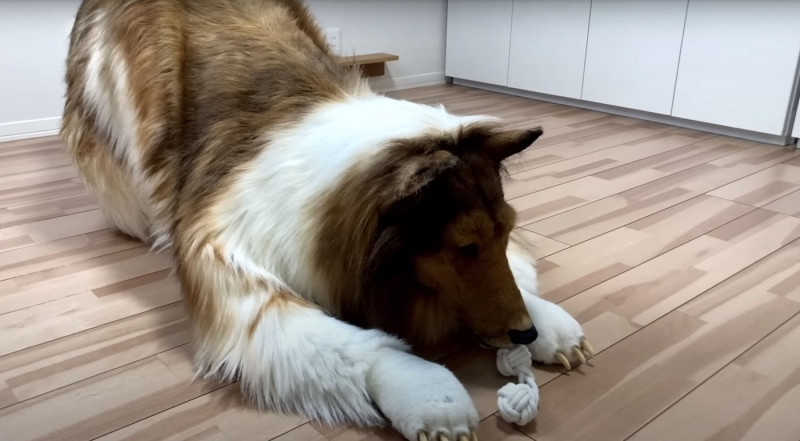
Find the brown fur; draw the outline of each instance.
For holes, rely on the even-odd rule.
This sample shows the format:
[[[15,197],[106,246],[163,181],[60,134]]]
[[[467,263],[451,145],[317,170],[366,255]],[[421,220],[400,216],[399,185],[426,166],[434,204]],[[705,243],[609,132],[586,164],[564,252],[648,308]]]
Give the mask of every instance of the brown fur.
[[[120,190],[119,196],[123,198],[131,182],[127,163],[110,155],[108,135],[90,129],[95,126],[92,114],[81,103],[90,48],[87,42],[93,18],[102,12],[109,39],[118,43],[129,68],[130,91],[141,123],[138,132],[145,165],[144,173],[157,178],[156,203],[168,210],[175,254],[190,253],[188,242],[210,240],[208,229],[204,224],[207,210],[232,182],[235,169],[243,167],[263,148],[264,140],[253,136],[267,128],[289,123],[320,102],[337,98],[358,85],[358,75],[339,66],[331,56],[324,39],[307,10],[298,2],[287,0],[231,0],[216,2],[187,2],[172,0],[87,0],[81,6],[72,35],[67,74],[68,93],[62,134],[69,139],[70,152],[87,183],[103,195],[108,187]],[[219,321],[217,317],[204,317],[211,311],[199,280],[206,276],[179,264],[184,295],[198,322]],[[150,231],[125,231],[146,240]],[[116,175],[121,175],[117,182],[100,182]],[[126,205],[115,196],[109,205]]]
[[[529,329],[531,324],[506,260],[505,251],[515,220],[515,211],[504,201],[500,177],[501,161],[531,144],[541,131],[502,132],[489,125],[477,125],[454,135],[436,135],[398,142],[372,164],[356,166],[337,188],[331,190],[323,207],[323,223],[318,240],[317,264],[324,272],[331,290],[329,309],[356,324],[389,330],[421,344],[434,344],[453,334],[465,323],[485,340],[500,346],[508,344],[507,331]],[[475,244],[479,249],[475,256],[462,256],[458,247]],[[343,259],[342,250],[348,250]]]

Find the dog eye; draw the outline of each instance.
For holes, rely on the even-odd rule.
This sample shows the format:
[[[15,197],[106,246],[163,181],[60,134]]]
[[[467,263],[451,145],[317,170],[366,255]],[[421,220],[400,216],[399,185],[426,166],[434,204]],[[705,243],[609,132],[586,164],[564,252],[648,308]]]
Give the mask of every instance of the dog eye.
[[[459,247],[459,253],[464,257],[472,258],[477,257],[479,252],[479,248],[477,244],[470,244]]]

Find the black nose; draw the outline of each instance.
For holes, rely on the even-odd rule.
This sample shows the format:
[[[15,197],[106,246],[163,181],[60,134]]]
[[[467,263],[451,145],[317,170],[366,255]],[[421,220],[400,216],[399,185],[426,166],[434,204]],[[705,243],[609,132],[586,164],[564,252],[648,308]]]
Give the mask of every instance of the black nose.
[[[535,341],[538,336],[538,333],[535,327],[531,327],[530,329],[522,331],[516,330],[510,330],[508,334],[512,343],[515,344],[527,345]]]

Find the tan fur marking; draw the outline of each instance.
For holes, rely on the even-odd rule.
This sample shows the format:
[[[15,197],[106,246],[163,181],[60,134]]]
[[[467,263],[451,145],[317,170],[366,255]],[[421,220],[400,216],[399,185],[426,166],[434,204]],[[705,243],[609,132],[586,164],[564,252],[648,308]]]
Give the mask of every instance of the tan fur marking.
[[[263,303],[256,314],[253,318],[248,328],[248,337],[252,339],[264,315],[271,311],[286,309],[295,306],[306,307],[310,308],[314,306],[295,295],[281,291],[274,291],[267,301]]]

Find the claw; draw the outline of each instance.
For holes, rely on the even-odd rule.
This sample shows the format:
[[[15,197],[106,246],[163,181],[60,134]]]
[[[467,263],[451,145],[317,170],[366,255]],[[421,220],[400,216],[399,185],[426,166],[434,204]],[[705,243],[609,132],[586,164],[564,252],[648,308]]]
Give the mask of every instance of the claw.
[[[463,434],[459,436],[458,441],[469,441],[469,439],[465,434],[464,436]]]
[[[418,441],[428,441],[428,438],[426,433],[424,432],[420,432],[418,435]]]
[[[582,349],[586,352],[589,357],[590,358],[591,358],[595,356],[595,352],[594,350],[585,337],[583,337],[582,339],[581,337],[580,345]]]
[[[472,441],[478,441],[478,437],[477,432],[473,431],[471,434]]]
[[[573,352],[581,364],[585,364],[586,363],[586,359],[580,348],[576,346],[577,347],[573,347]]]
[[[571,370],[571,366],[567,358],[563,353],[559,352],[557,352],[555,356],[556,359],[564,366],[567,371]]]
[[[440,434],[439,437],[439,441],[450,441],[450,440],[449,436],[442,434]]]

